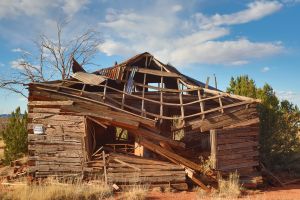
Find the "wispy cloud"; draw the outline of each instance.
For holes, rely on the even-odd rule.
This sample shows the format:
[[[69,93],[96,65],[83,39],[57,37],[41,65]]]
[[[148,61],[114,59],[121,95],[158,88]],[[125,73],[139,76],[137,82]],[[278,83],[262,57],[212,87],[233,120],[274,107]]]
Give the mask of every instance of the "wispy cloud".
[[[261,70],[261,72],[265,73],[266,72],[270,71],[270,68],[268,67],[263,67]]]
[[[195,17],[201,27],[205,29],[218,26],[226,25],[230,25],[241,24],[260,19],[277,11],[281,9],[283,5],[280,3],[276,1],[256,1],[252,2],[247,5],[247,9],[235,13],[222,15],[220,14],[216,14],[212,16],[205,16],[204,14],[200,13],[195,14],[194,18]]]
[[[290,91],[292,90],[288,90],[286,91],[277,91],[276,93],[280,100],[288,100],[300,106],[300,92]]]
[[[26,60],[22,59],[17,59],[10,62],[11,69],[12,68],[21,70],[25,69],[24,68],[20,63],[24,62]]]
[[[137,10],[124,10],[108,9],[106,14],[105,21],[100,23],[106,35],[106,41],[98,49],[108,55],[124,55],[128,56],[138,52],[149,51],[157,56],[165,62],[170,62],[175,65],[179,66],[197,63],[242,65],[248,63],[251,59],[264,57],[273,55],[281,52],[284,48],[281,42],[276,41],[272,42],[254,42],[246,38],[241,38],[226,40],[221,40],[226,36],[230,36],[230,26],[245,23],[265,17],[281,9],[282,4],[276,1],[256,1],[247,5],[246,9],[238,12],[225,15],[216,14],[212,16],[207,16],[202,13],[192,13],[188,19],[181,19],[175,11],[181,11],[183,7],[177,4],[167,6],[175,9],[169,9],[160,5],[150,5],[150,8]]]
[[[15,46],[25,47],[24,37],[29,44],[40,33],[47,32],[50,38],[56,37],[56,28],[55,19],[59,18],[70,17],[74,19],[72,25],[65,32],[69,37],[79,32],[91,24],[103,33],[104,41],[98,50],[110,56],[115,55],[131,56],[137,53],[147,51],[154,54],[165,62],[169,62],[179,67],[191,64],[212,64],[243,65],[249,63],[252,59],[261,58],[278,54],[284,49],[284,45],[277,41],[257,42],[245,37],[235,37],[231,30],[232,26],[258,20],[270,15],[281,9],[284,4],[279,1],[256,1],[246,4],[244,9],[230,13],[209,15],[187,9],[187,5],[177,0],[155,1],[148,3],[138,2],[139,5],[129,3],[104,1],[76,0],[56,0],[45,2],[38,0],[28,0],[16,1],[2,0],[0,4],[0,20],[15,20],[8,27],[0,24],[0,36],[11,42],[16,42]],[[26,36],[19,30],[31,26],[30,30],[26,30]],[[96,14],[93,6],[98,6],[99,10]],[[15,48],[13,52],[21,52],[21,48]],[[88,8],[90,12],[79,12]],[[98,13],[106,13],[104,16]]]
[[[10,51],[14,52],[22,52],[24,51],[20,48],[15,48]]]
[[[72,16],[80,10],[80,9],[85,8],[85,4],[86,6],[89,2],[89,0],[66,0],[64,3],[63,7],[62,7],[65,13],[70,17]]]
[[[89,3],[89,0],[54,0],[50,1],[32,0],[23,0],[19,1],[5,0],[1,0],[0,5],[0,19],[3,18],[12,18],[23,15],[28,16],[37,16],[46,15],[49,10],[52,9],[58,9],[62,8],[65,14],[69,16],[73,15],[77,12],[87,4]]]
[[[25,70],[25,68],[28,69],[32,69],[33,71],[40,68],[40,66],[36,65],[34,65],[25,61],[24,59],[20,58],[15,60],[14,60],[10,62],[11,69],[12,68],[20,70]]]

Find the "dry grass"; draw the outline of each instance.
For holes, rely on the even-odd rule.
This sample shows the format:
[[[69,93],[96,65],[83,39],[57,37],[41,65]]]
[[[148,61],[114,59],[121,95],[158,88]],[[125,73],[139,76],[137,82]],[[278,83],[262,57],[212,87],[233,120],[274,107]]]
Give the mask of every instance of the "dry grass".
[[[204,191],[205,190],[199,189],[198,188],[197,195],[198,199],[213,199],[217,200],[226,199],[237,199],[241,194],[241,187],[239,183],[239,176],[237,172],[233,173],[231,173],[228,178],[229,179],[224,179],[221,177],[219,177],[218,182],[218,190],[211,190],[213,191],[209,194]]]
[[[143,185],[137,185],[130,187],[128,190],[123,193],[122,197],[124,197],[121,199],[132,200],[142,200],[146,199],[146,196],[148,192],[148,187]]]
[[[237,198],[240,196],[241,192],[241,186],[239,183],[239,176],[237,172],[230,174],[228,179],[226,180],[219,178],[218,183],[219,188],[218,189],[218,194],[220,197],[224,197],[224,198],[228,197],[231,199]]]
[[[8,192],[3,192],[0,199],[7,200],[78,200],[76,199],[85,200],[91,200],[106,199],[112,197],[112,191],[108,186],[103,183],[97,183],[89,184],[85,183],[69,184],[64,184],[56,182],[52,182],[47,184],[39,185],[22,185],[16,186]]]

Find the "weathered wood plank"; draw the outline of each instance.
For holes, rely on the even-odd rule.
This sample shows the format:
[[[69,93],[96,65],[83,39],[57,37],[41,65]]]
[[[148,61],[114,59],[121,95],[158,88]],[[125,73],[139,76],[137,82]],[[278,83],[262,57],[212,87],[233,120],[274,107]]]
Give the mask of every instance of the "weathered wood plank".
[[[45,106],[51,105],[64,106],[69,105],[73,105],[74,103],[74,102],[69,100],[67,101],[29,101],[28,104],[30,106],[40,106],[47,105]]]
[[[226,144],[222,145],[218,145],[217,149],[220,150],[232,149],[239,148],[247,147],[258,146],[258,141],[250,141],[241,143]]]

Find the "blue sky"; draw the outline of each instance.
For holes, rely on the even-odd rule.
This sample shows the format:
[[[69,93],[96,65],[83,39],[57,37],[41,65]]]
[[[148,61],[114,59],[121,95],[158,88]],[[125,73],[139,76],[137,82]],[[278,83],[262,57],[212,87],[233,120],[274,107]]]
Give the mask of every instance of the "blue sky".
[[[216,1],[202,0],[181,1],[177,0],[130,0],[126,1],[118,0],[54,0],[50,1],[34,0],[21,0],[17,1],[0,0],[0,78],[12,76],[18,70],[23,70],[15,66],[16,61],[20,58],[20,49],[32,52],[34,48],[33,40],[37,39],[40,34],[47,34],[50,38],[55,36],[56,21],[67,19],[71,22],[64,29],[66,38],[78,34],[91,27],[100,32],[104,42],[98,47],[99,51],[94,61],[104,67],[110,66],[116,61],[121,61],[142,52],[148,51],[156,57],[166,63],[170,63],[178,68],[183,73],[205,82],[206,78],[215,74],[217,78],[219,88],[225,90],[231,77],[246,74],[255,80],[258,86],[268,83],[272,86],[281,99],[287,99],[300,106],[300,6],[300,0],[254,1],[243,0],[239,1],[220,0]],[[9,113],[18,106],[26,108],[27,101],[24,97],[0,89],[0,113]]]

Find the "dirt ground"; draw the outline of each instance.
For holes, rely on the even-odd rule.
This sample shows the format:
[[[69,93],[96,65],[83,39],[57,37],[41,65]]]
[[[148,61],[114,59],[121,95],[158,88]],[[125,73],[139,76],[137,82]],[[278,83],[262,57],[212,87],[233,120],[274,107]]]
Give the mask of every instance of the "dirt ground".
[[[237,199],[246,200],[296,200],[300,199],[300,184],[296,184],[298,185],[291,185],[283,187],[278,187],[270,188],[262,190],[250,190],[248,191],[239,198]],[[170,193],[166,193],[152,192],[148,194],[147,199],[150,200],[173,200],[177,199],[184,200],[193,200],[206,199],[208,200],[221,199],[223,198],[209,197],[198,197],[196,192],[188,192]],[[226,199],[230,199],[232,198],[228,198]]]

